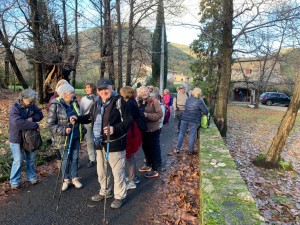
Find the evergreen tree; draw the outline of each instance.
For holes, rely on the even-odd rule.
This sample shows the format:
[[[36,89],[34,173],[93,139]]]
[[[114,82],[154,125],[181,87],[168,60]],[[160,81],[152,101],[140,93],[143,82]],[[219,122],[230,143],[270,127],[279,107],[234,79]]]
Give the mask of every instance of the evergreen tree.
[[[157,12],[156,25],[153,36],[152,43],[152,79],[154,83],[154,85],[158,86],[159,85],[160,75],[161,55],[162,49],[161,50],[162,34],[162,29],[164,29],[164,81],[164,85],[163,89],[166,85],[168,67],[167,69],[168,62],[167,59],[168,57],[167,44],[166,30],[164,18],[164,11],[163,0],[159,0]]]

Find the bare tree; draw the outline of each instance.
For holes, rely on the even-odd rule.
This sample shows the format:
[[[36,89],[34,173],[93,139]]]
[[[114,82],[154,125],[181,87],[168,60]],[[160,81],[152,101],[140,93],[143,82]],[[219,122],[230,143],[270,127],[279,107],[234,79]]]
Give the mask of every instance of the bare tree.
[[[15,74],[20,83],[24,89],[29,87],[20,70],[14,54],[12,50],[13,44],[15,41],[18,35],[23,32],[26,27],[26,24],[19,27],[17,29],[14,34],[9,34],[7,30],[8,22],[8,20],[10,20],[12,16],[10,12],[10,10],[14,10],[17,6],[15,1],[9,2],[8,1],[2,3],[3,8],[0,12],[0,40],[5,49],[6,53],[5,62],[5,77],[4,82],[5,86],[8,86],[9,80],[8,78],[9,74],[9,69],[8,62],[10,63]]]

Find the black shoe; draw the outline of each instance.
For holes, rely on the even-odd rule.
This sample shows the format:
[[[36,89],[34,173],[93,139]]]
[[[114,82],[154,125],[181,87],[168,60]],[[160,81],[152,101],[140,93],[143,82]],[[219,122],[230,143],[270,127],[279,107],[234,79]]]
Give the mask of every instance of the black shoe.
[[[95,164],[95,162],[93,161],[89,161],[87,165],[88,168],[90,168],[94,166]]]

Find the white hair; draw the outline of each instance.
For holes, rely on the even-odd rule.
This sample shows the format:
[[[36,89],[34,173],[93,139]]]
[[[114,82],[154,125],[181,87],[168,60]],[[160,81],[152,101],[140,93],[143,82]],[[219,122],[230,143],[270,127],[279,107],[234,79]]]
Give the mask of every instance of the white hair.
[[[19,95],[19,99],[23,100],[24,99],[31,101],[36,100],[38,97],[38,95],[34,90],[30,89],[24,89]]]
[[[62,98],[64,94],[66,94],[74,91],[73,85],[72,87],[70,84],[66,83],[64,84],[63,84],[56,89],[58,90],[56,90],[58,95]]]
[[[149,96],[150,96],[150,92],[148,88],[146,86],[142,86],[138,88],[137,91],[137,96],[140,96],[140,93],[142,89],[146,90],[147,91]]]

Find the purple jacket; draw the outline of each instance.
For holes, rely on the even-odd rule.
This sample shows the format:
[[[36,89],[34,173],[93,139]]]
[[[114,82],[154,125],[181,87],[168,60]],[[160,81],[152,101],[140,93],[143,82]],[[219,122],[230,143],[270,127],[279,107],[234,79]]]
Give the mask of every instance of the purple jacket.
[[[24,108],[20,103],[18,99],[11,107],[9,113],[9,142],[14,143],[21,143],[21,131],[23,130],[27,130],[36,129],[40,126],[36,123],[43,119],[43,114],[41,110],[34,104],[27,108]],[[32,122],[27,120],[30,116],[32,118]]]

